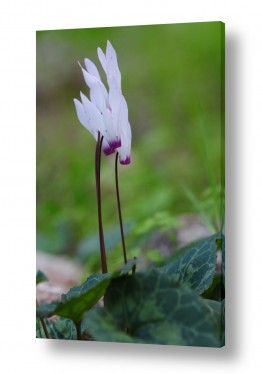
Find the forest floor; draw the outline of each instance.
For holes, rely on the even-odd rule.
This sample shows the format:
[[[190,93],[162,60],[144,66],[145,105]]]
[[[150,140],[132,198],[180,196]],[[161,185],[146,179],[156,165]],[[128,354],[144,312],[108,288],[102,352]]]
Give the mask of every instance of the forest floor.
[[[37,287],[36,296],[39,304],[60,300],[62,294],[67,292],[70,288],[79,284],[84,275],[85,271],[84,267],[69,257],[59,255],[59,256],[37,251],[36,254],[36,269],[42,271],[47,277],[49,281],[41,283]],[[151,244],[158,248],[164,256],[168,256],[172,254],[173,251],[178,250],[196,240],[209,236],[210,233],[206,226],[203,224],[198,216],[192,214],[180,216],[180,220],[182,223],[181,227],[175,230],[176,238],[176,246],[165,234],[156,232],[152,237]]]

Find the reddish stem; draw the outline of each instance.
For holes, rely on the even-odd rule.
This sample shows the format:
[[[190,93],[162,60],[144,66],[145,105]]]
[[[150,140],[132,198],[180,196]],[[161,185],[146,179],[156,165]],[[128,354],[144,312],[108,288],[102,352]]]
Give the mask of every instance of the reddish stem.
[[[127,263],[127,259],[124,234],[122,219],[121,208],[119,192],[118,179],[118,152],[116,153],[115,164],[115,180],[116,188],[117,202],[119,219],[121,235],[122,243],[123,250],[124,262]]]
[[[100,251],[101,259],[102,273],[107,273],[107,265],[105,247],[103,230],[102,219],[101,197],[100,171],[101,165],[101,152],[103,139],[103,135],[100,140],[100,132],[98,132],[98,139],[96,147],[95,164],[96,187],[97,200],[98,210],[98,223],[99,231]]]

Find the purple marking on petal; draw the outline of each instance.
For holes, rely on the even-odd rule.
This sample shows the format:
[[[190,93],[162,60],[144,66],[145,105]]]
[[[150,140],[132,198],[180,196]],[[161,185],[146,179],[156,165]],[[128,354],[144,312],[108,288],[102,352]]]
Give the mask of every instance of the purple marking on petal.
[[[103,153],[107,156],[115,152],[115,149],[110,147],[111,146],[105,146],[107,147],[103,148]]]
[[[114,140],[110,142],[109,143],[110,147],[114,149],[121,147],[121,139],[117,139],[119,140]]]
[[[131,160],[129,156],[127,156],[124,160],[120,160],[120,164],[125,165],[132,163],[131,162]]]

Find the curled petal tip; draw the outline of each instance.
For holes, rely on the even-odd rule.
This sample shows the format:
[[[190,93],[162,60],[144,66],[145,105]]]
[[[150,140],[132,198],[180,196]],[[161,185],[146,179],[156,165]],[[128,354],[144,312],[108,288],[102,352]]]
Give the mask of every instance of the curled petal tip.
[[[124,159],[120,160],[120,164],[125,165],[130,164],[131,163],[131,159],[130,156],[128,156]]]

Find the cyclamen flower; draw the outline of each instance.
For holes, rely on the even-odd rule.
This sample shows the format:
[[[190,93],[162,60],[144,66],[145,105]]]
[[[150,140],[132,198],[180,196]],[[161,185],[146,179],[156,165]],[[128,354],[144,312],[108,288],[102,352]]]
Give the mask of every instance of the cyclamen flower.
[[[103,142],[102,146],[103,152],[107,155],[114,153],[116,149],[118,151],[121,164],[130,164],[131,142],[131,128],[128,119],[128,109],[126,101],[122,93],[121,84],[121,74],[118,65],[116,52],[109,41],[107,43],[106,54],[98,47],[98,55],[99,59],[107,78],[108,91],[102,81],[98,70],[95,64],[89,59],[85,57],[85,69],[80,65],[86,83],[90,90],[90,100],[80,91],[81,101],[74,99],[78,118],[81,124],[89,130],[96,140],[98,139],[98,130],[103,136]]]

